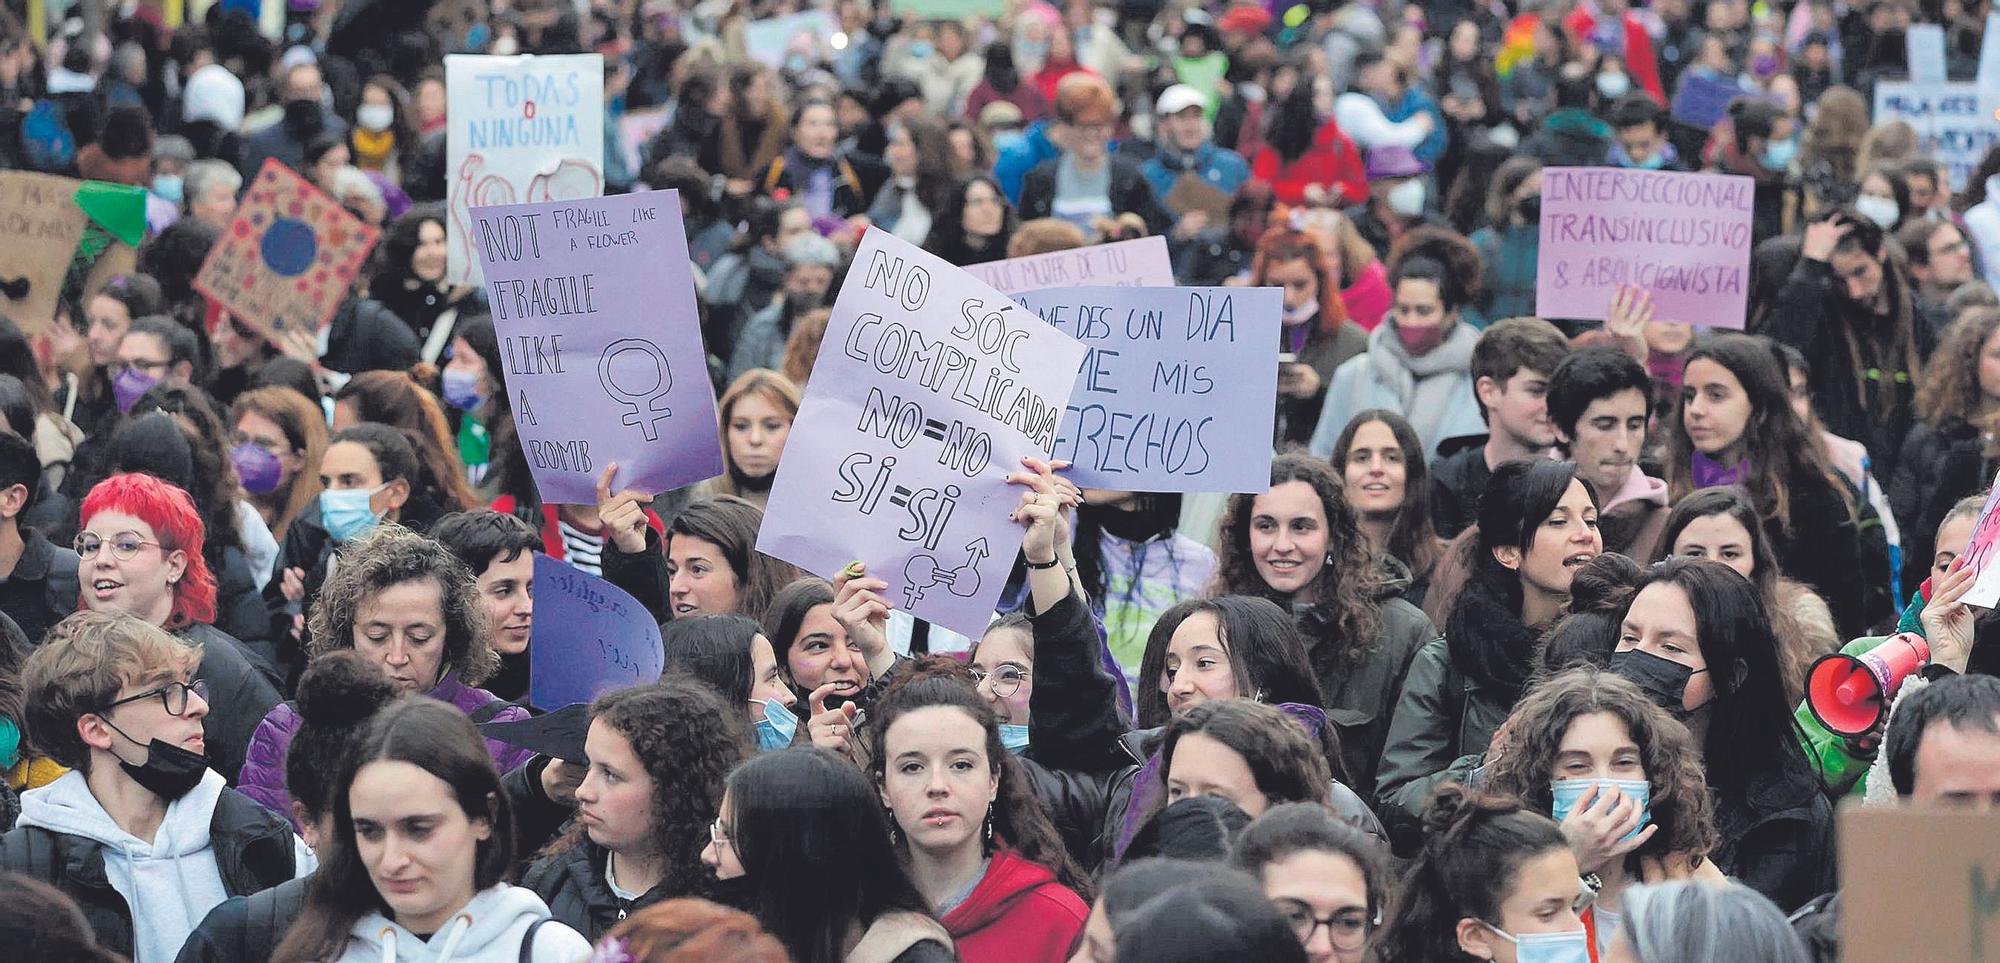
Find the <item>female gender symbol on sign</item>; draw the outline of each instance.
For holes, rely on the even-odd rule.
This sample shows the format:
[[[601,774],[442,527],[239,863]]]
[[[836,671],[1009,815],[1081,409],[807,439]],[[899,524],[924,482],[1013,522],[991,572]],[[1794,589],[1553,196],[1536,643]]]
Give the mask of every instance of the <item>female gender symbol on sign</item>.
[[[622,425],[639,427],[648,443],[659,439],[656,422],[672,416],[666,404],[673,382],[669,363],[663,351],[650,341],[637,338],[624,338],[609,344],[601,355],[598,370],[600,382],[609,396],[629,408],[622,416]]]

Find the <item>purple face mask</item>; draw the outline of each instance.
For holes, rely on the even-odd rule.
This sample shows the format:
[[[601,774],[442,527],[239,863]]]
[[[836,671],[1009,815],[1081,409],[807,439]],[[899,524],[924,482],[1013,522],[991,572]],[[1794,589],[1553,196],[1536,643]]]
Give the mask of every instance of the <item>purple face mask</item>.
[[[121,413],[129,413],[140,397],[162,380],[158,377],[146,374],[134,368],[124,368],[111,380],[114,398]]]
[[[230,455],[244,490],[255,495],[269,494],[282,483],[283,468],[278,457],[258,445],[247,442],[232,449]]]

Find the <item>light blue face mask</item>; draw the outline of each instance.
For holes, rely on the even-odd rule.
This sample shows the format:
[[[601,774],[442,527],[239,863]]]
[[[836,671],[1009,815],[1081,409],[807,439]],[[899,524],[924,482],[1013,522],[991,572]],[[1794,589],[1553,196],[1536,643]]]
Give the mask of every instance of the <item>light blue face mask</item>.
[[[1620,841],[1632,839],[1650,823],[1650,783],[1645,780],[1603,780],[1584,778],[1555,780],[1551,782],[1552,800],[1552,818],[1560,824],[1572,812],[1580,798],[1593,786],[1602,786],[1601,795],[1606,790],[1615,789],[1627,798],[1636,801],[1640,808],[1640,822]]]
[[[379,523],[381,516],[374,511],[370,503],[372,496],[384,488],[386,484],[369,489],[324,490],[319,497],[322,526],[336,543],[346,543],[367,534]]]
[[[791,745],[798,727],[798,717],[786,706],[775,698],[762,701],[764,709],[764,718],[757,720],[754,726],[757,736],[759,750],[768,752],[783,749]]]
[[[1517,937],[1487,922],[1487,928],[1516,946],[1516,960],[1520,963],[1590,963],[1589,932],[1585,929],[1556,933],[1523,934]]]
[[[184,183],[182,175],[174,174],[159,174],[154,177],[151,183],[152,192],[164,200],[177,205],[182,204],[184,197]]]
[[[1029,725],[1004,723],[1000,725],[1000,738],[1003,745],[1009,752],[1017,755],[1025,751],[1030,743]]]
[[[1774,171],[1781,171],[1787,168],[1795,158],[1798,146],[1797,141],[1788,139],[1769,143],[1762,155],[1762,163],[1765,168]]]

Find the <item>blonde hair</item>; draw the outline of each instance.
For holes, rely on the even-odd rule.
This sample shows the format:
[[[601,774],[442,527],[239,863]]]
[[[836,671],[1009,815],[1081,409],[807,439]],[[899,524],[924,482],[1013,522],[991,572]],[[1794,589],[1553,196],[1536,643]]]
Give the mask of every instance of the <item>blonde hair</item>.
[[[739,472],[727,439],[728,427],[735,405],[744,398],[754,394],[764,399],[789,420],[795,420],[801,403],[801,395],[796,385],[784,375],[766,368],[753,368],[740,375],[721,396],[717,408],[720,432],[725,439],[722,448],[724,471],[708,494],[744,495],[739,481]]]
[[[64,766],[88,772],[91,752],[77,731],[76,722],[83,715],[103,712],[125,686],[178,680],[194,671],[201,661],[201,648],[133,615],[107,611],[80,611],[59,622],[23,664],[22,682],[26,703],[23,720],[27,738],[37,749]]]

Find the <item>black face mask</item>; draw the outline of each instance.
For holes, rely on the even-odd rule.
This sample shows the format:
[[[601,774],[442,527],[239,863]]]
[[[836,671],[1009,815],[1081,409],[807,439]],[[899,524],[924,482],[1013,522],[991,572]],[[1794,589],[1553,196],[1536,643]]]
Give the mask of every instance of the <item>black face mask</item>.
[[[1524,223],[1533,224],[1539,221],[1542,199],[1538,194],[1519,199],[1515,205],[1517,214]]]
[[[200,783],[208,769],[206,756],[154,739],[148,745],[148,757],[142,765],[135,765],[120,759],[120,768],[138,784],[167,802],[173,802],[185,796]],[[106,718],[106,723],[128,741],[137,743]]]
[[[1609,667],[1610,671],[1636,684],[1652,701],[1678,720],[1685,721],[1694,713],[1685,707],[1686,689],[1695,671],[1686,666],[1636,649],[1612,654]]]

